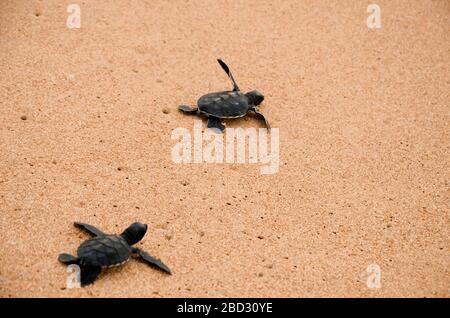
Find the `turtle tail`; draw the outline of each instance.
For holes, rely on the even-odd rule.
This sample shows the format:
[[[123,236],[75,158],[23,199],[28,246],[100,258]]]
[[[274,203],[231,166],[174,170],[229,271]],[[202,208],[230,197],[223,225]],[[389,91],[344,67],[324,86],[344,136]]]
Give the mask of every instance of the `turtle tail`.
[[[64,253],[63,253],[59,255],[58,259],[60,262],[68,265],[73,264],[79,264],[79,258],[76,257],[70,254]]]

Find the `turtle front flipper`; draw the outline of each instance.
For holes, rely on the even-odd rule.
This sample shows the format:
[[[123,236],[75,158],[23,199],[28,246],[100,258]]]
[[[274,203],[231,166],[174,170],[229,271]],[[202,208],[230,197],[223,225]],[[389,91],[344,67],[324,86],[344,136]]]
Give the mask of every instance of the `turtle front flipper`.
[[[269,123],[263,114],[259,112],[260,111],[256,108],[253,109],[258,118],[262,119],[265,123],[267,129],[270,131],[270,127],[271,128]]]
[[[79,258],[67,253],[63,253],[59,255],[58,259],[61,263],[69,265],[72,264],[78,264],[79,262]]]
[[[194,113],[198,111],[198,108],[193,107],[186,105],[182,105],[178,106],[179,107],[177,108],[181,111],[189,113]]]
[[[81,286],[85,286],[94,283],[97,278],[101,272],[101,267],[97,266],[89,266],[83,265],[85,266],[81,266],[80,279]]]
[[[91,225],[77,222],[76,223],[75,221],[74,226],[85,231],[94,236],[102,236],[106,235],[106,234],[102,232],[102,231]]]
[[[225,128],[225,127],[221,122],[219,118],[213,116],[209,116],[208,118],[207,127],[210,128],[218,130],[217,132],[222,133]]]
[[[230,79],[233,85],[233,91],[240,91],[240,90],[228,66],[220,59],[217,60],[220,65],[225,72],[226,72]]]
[[[166,273],[171,275],[171,270],[160,260],[150,255],[146,252],[140,249],[134,247],[133,252],[133,253],[137,254],[144,261],[148,264],[152,266],[154,266],[163,271]]]

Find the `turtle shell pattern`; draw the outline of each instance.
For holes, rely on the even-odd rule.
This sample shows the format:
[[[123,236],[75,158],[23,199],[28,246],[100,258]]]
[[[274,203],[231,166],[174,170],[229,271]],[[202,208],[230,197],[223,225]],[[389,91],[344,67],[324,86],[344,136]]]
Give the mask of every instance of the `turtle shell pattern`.
[[[105,267],[110,267],[119,265],[127,261],[131,255],[131,248],[123,237],[116,235],[105,235],[107,236],[96,237],[83,242],[79,247],[77,251],[78,256],[86,266],[87,265]]]
[[[246,115],[250,108],[247,97],[243,93],[239,91],[222,91],[224,92],[219,92],[207,94],[201,97],[197,102],[200,112],[220,118],[235,118],[242,117]]]

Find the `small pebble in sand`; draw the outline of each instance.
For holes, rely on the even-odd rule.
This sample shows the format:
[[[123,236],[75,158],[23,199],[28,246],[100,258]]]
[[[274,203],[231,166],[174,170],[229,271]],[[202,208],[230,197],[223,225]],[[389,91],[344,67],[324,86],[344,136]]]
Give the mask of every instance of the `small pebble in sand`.
[[[24,115],[20,117],[22,121],[23,119],[24,121],[27,120],[27,116],[25,115]]]
[[[167,108],[163,108],[162,111],[164,114],[169,114],[170,112],[171,111]]]

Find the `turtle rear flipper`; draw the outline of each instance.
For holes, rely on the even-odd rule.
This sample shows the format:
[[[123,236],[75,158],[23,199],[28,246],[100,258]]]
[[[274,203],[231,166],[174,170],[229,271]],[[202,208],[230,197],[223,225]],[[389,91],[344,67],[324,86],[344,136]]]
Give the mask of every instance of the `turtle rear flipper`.
[[[67,253],[63,253],[59,255],[58,259],[60,262],[68,265],[73,264],[78,264],[79,262],[79,258]]]
[[[102,236],[107,235],[97,228],[91,225],[83,223],[78,222],[74,222],[74,226],[87,232],[93,236]]]
[[[85,286],[94,283],[97,278],[101,272],[101,267],[97,266],[88,266],[84,265],[86,266],[81,266],[80,280],[81,286]]]
[[[225,129],[225,127],[221,122],[219,118],[213,116],[209,116],[208,118],[207,127],[215,130],[215,132],[220,133]]]
[[[138,248],[134,248],[133,251],[134,253],[138,254],[140,258],[148,264],[152,266],[154,266],[163,271],[166,273],[171,275],[171,270],[160,260],[150,255],[146,252]]]
[[[177,108],[181,111],[189,113],[194,113],[198,111],[198,108],[193,107],[185,105],[181,105]]]

